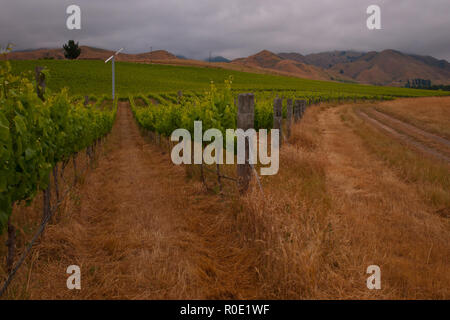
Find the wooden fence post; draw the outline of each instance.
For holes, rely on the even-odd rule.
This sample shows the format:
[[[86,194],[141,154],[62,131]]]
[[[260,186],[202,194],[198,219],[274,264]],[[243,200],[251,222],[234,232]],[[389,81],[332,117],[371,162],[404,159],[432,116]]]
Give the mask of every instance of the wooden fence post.
[[[300,118],[303,118],[306,108],[306,102],[305,100],[301,100]]]
[[[89,96],[85,96],[84,99],[84,106],[88,106],[89,102]]]
[[[239,94],[238,99],[237,127],[237,129],[241,129],[245,131],[250,128],[254,128],[254,95],[250,93],[245,94]],[[245,139],[245,164],[237,164],[238,186],[239,190],[241,194],[245,193],[248,190],[251,177],[252,171],[249,161],[250,142],[248,136]]]
[[[291,99],[287,99],[287,119],[286,123],[287,129],[287,135],[289,139],[291,135],[292,118],[293,114],[293,100]]]
[[[273,113],[273,129],[278,129],[279,131],[279,147],[281,147],[282,143],[282,138],[283,134],[282,129],[282,99],[278,98],[276,98],[275,100],[274,98]]]
[[[300,112],[301,104],[301,100],[295,100],[294,103],[294,121],[297,122],[300,120]]]

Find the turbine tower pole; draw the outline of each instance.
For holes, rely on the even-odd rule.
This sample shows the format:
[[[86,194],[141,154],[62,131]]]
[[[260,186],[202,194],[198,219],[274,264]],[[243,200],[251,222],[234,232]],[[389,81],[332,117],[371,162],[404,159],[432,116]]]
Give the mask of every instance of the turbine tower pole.
[[[111,61],[112,69],[112,98],[114,102],[115,96],[115,58],[114,55]]]
[[[115,56],[119,54],[124,48],[119,49],[121,50],[116,51],[116,53],[107,59],[105,62],[106,63],[110,61],[111,61],[112,69],[112,98],[114,101],[115,97]]]

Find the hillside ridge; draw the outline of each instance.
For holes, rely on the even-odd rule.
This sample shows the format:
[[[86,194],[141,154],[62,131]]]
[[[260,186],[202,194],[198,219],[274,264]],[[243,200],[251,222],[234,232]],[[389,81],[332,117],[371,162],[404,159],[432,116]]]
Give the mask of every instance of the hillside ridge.
[[[263,50],[247,57],[238,58],[231,61],[221,56],[214,57],[211,62],[191,59],[175,55],[165,50],[160,50],[135,54],[123,53],[117,56],[116,61],[146,63],[154,63],[206,67],[211,67],[250,72],[275,74],[317,80],[354,82],[377,85],[404,86],[410,79],[421,79],[430,80],[432,84],[450,84],[450,63],[445,60],[440,60],[430,56],[403,53],[397,50],[387,49],[382,51],[359,52],[354,50],[321,52],[304,55],[294,52],[275,53],[268,50]],[[34,50],[30,49],[19,51],[14,51],[8,54],[8,59],[14,60],[65,59],[63,49],[55,49],[42,48]],[[82,51],[78,59],[83,60],[105,60],[115,52],[105,49],[87,46],[81,46]]]

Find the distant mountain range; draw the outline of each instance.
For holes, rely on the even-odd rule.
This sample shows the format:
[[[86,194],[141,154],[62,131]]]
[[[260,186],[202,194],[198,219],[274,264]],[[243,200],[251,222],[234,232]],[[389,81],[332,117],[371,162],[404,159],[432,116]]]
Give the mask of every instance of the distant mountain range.
[[[353,62],[354,61],[366,53],[354,51],[333,51],[329,52],[316,53],[307,55],[303,55],[298,53],[280,53],[277,55],[284,59],[292,60],[300,62],[317,66],[326,69],[330,68],[334,65],[341,63]]]
[[[329,71],[317,66],[305,62],[302,55],[293,53],[285,54],[286,58],[289,55],[290,59],[285,58],[281,55],[277,55],[267,50],[264,50],[256,54],[245,58],[234,59],[231,63],[242,65],[249,67],[267,69],[282,72],[285,74],[311,79],[322,80],[345,80],[350,81],[350,79],[333,71]]]
[[[358,82],[379,85],[385,85],[404,86],[408,79],[422,79],[431,80],[433,84],[450,84],[450,64],[445,60],[439,60],[430,56],[423,56],[411,54],[407,54],[393,50],[385,50],[380,52],[371,51],[367,53],[352,51],[337,51],[312,54],[304,56],[297,53],[281,53],[277,55],[284,59],[288,59],[320,67],[328,71],[333,74],[337,73],[343,76],[348,77]]]
[[[231,61],[221,56],[212,57],[211,64],[207,61],[193,60],[180,55],[176,56],[166,50],[159,50],[138,54],[130,54],[122,53],[117,56],[117,61],[141,62],[146,63],[150,62],[157,63],[214,67],[251,72],[268,73],[320,80],[355,82],[379,85],[404,86],[408,80],[413,79],[431,80],[432,84],[450,84],[450,64],[445,60],[439,60],[434,57],[408,54],[393,50],[385,50],[380,52],[334,51],[303,55],[299,53],[275,53],[265,50],[248,57],[236,59]],[[8,59],[17,60],[52,59],[64,59],[63,49],[37,49],[12,52],[8,55]],[[82,51],[79,59],[92,59],[105,60],[115,52],[86,46],[81,46]]]
[[[211,57],[211,59],[207,58],[208,59],[204,59],[204,61],[209,62],[221,62],[228,63],[232,61],[222,56],[214,56],[216,57]]]

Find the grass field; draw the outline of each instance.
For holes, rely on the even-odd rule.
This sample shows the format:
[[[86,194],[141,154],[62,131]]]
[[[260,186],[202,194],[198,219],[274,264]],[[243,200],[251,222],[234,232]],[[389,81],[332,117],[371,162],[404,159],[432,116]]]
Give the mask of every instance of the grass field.
[[[293,90],[309,92],[339,93],[395,96],[402,97],[449,95],[450,93],[435,91],[388,87],[383,87],[312,80],[281,76],[248,73],[216,68],[205,68],[182,66],[156,65],[121,62],[116,64],[116,91],[118,95],[126,97],[131,94],[154,92],[170,92],[181,90],[201,91],[207,89],[211,80],[220,85],[230,76],[234,77],[233,89],[250,91],[259,90]],[[79,60],[73,61],[41,60],[33,60],[31,61],[11,61],[15,73],[31,70],[37,65],[46,67],[50,70],[49,89],[58,90],[64,87],[69,87],[71,95],[88,94],[111,94],[111,65],[100,61]]]
[[[43,239],[23,268],[18,273],[7,294],[8,299],[294,299],[449,299],[449,192],[450,174],[446,165],[403,144],[359,117],[357,111],[380,106],[384,103],[321,104],[308,109],[303,119],[294,126],[289,142],[284,144],[280,153],[280,170],[277,175],[261,177],[264,194],[254,184],[249,195],[237,198],[229,191],[222,197],[205,191],[199,176],[199,168],[190,169],[172,165],[168,148],[139,131],[126,102],[121,102],[115,128],[106,142],[94,170],[89,171],[67,202],[55,221],[46,231]],[[20,246],[29,240],[32,221],[39,221],[42,203],[40,198],[30,207],[20,207],[14,222],[20,229]],[[83,267],[83,290],[75,292],[66,289],[66,267],[74,261]],[[382,273],[382,290],[368,290],[366,268],[374,264],[380,266]],[[228,174],[236,168],[223,166],[221,170]],[[426,98],[424,104],[435,104],[434,98]],[[439,104],[446,105],[450,98],[440,98]],[[70,162],[65,172],[71,178]],[[229,189],[236,187],[229,181]],[[78,164],[85,165],[82,157]]]
[[[432,99],[408,99],[393,101],[387,101],[379,105],[377,108],[382,111],[418,127],[424,130],[441,136],[447,139],[450,139],[450,101],[437,98]]]
[[[391,101],[337,101],[316,103],[309,107],[301,120],[293,125],[291,134],[280,150],[280,170],[275,176],[260,176],[261,190],[253,178],[249,194],[239,196],[233,176],[236,172],[236,165],[210,166],[177,166],[172,164],[170,146],[165,138],[140,128],[132,112],[132,105],[153,110],[155,122],[177,123],[170,108],[184,105],[177,103],[176,90],[206,91],[212,79],[219,87],[231,74],[234,78],[233,88],[239,91],[258,91],[255,110],[263,106],[272,122],[274,94],[288,98],[297,97],[297,92],[319,92],[322,97],[339,93],[373,96],[413,97],[445,94],[443,92],[325,82],[278,76],[244,73],[220,69],[126,63],[117,64],[118,96],[131,98],[119,100],[117,118],[111,133],[95,150],[96,160],[91,163],[87,152],[79,152],[61,170],[61,187],[68,195],[6,292],[6,299],[444,299],[450,298],[449,250],[450,236],[450,161],[443,161],[435,154],[450,155],[448,136],[450,97],[433,97],[398,99]],[[13,61],[15,72],[32,70],[35,65],[46,65],[52,74],[48,84],[53,91],[67,86],[72,94],[97,95],[90,101],[102,109],[111,105],[109,98],[111,87],[111,66],[99,61]],[[41,192],[30,205],[16,203],[11,220],[17,231],[17,246],[20,254],[40,224],[44,201]],[[81,265],[83,290],[67,290],[67,265]],[[366,267],[377,264],[382,270],[382,290],[368,290]],[[223,188],[215,185],[219,168],[221,173],[231,179],[221,181]],[[376,114],[377,110],[405,123],[401,125]],[[0,265],[0,279],[5,279],[7,272],[4,260]],[[57,189],[52,184],[50,197],[55,201]],[[0,246],[0,257],[6,257],[7,246]],[[223,119],[206,114],[216,125]],[[233,96],[220,101],[228,107]],[[426,133],[439,135],[437,143]],[[8,239],[5,232],[0,238],[2,244]],[[68,190],[75,176],[78,183]],[[199,174],[206,171],[204,184]],[[211,103],[197,105],[209,109]],[[377,118],[380,125],[368,120]],[[417,127],[412,131],[405,124]],[[185,93],[186,101],[193,96]]]

